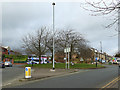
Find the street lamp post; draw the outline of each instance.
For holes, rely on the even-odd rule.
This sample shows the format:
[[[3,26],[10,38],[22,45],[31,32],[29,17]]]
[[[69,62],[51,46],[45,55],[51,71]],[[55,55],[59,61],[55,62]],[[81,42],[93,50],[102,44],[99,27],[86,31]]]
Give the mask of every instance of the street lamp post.
[[[55,69],[54,60],[54,7],[55,3],[54,2],[52,3],[53,7],[53,71]]]

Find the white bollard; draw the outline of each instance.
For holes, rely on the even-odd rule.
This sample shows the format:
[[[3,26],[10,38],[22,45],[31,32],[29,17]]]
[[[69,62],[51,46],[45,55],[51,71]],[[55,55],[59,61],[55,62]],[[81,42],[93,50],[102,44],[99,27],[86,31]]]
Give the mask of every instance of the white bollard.
[[[25,78],[31,78],[31,67],[25,67]]]

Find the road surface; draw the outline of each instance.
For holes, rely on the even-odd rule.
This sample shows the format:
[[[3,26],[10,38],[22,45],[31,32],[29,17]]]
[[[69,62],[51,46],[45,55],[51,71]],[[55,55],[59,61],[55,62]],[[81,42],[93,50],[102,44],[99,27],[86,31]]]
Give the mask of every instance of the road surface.
[[[17,78],[23,75],[24,73],[24,68],[19,67],[22,65],[13,65],[13,67],[6,67],[2,69],[2,84],[3,86],[7,84],[8,84],[13,81]]]
[[[100,69],[89,69],[88,71],[80,73],[79,72],[75,74],[65,75],[67,76],[58,77],[42,80],[37,81],[29,83],[23,84],[25,85],[20,85],[12,87],[10,88],[100,88],[102,87],[111,81],[115,78],[118,77],[118,66],[116,65],[107,65],[108,68]],[[115,88],[118,88],[118,85],[116,84]]]

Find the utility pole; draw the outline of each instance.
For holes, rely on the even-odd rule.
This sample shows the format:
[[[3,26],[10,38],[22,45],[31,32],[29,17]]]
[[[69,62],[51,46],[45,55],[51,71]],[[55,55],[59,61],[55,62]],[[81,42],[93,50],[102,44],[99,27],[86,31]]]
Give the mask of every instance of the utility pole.
[[[52,3],[53,7],[53,71],[55,69],[54,60],[54,9],[55,3],[54,2]]]

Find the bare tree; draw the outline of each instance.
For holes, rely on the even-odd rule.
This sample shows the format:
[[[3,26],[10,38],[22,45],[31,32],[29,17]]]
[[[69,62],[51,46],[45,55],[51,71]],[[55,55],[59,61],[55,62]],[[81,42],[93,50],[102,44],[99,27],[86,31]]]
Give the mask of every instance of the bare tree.
[[[81,57],[86,61],[84,62],[88,62],[86,60],[89,58],[93,59],[92,58],[92,52],[90,47],[88,46],[90,45],[84,44],[79,46],[78,50],[80,53],[79,57]]]
[[[49,37],[49,33],[50,35],[49,30],[50,29],[45,28],[47,27],[43,27],[41,28],[38,30],[37,30],[35,34],[29,34],[22,39],[23,43],[22,47],[23,45],[23,48],[25,48],[27,52],[34,54],[38,56],[39,56],[39,62],[40,64],[41,56],[41,55],[45,54],[47,51],[48,50],[47,45],[48,41],[47,41]]]
[[[59,37],[58,35],[59,38],[57,40],[57,44],[56,44],[58,48],[56,48],[57,50],[55,51],[64,53],[64,49],[68,47],[70,47],[71,52],[70,53],[70,58],[72,61],[72,55],[76,53],[77,50],[77,53],[82,52],[84,51],[80,50],[79,49],[79,48],[83,48],[84,50],[88,50],[82,46],[86,46],[87,39],[86,41],[85,38],[82,36],[83,35],[78,32],[73,31],[75,30],[69,29],[71,30],[62,30],[59,32],[58,33]]]
[[[113,16],[113,22],[107,25],[106,28],[110,28],[111,27],[117,23],[118,23],[118,22],[120,18],[118,14],[120,13],[120,0],[107,0],[109,1],[105,0],[98,0],[100,1],[96,0],[98,1],[88,0],[84,0],[86,1],[85,5],[87,5],[87,7],[82,5],[80,6],[82,7],[86,10],[93,12],[95,13],[91,14],[92,15],[96,16],[101,15],[109,15]],[[89,8],[90,5],[93,9]]]
[[[29,34],[22,39],[23,43],[23,48],[25,48],[26,52],[29,53],[34,54],[38,56],[39,56],[39,64],[40,62],[41,55],[45,54],[48,50],[51,51],[52,54],[53,52],[53,35],[50,30],[45,27],[43,27],[39,29],[39,31],[38,29],[34,35],[34,33],[30,34]],[[81,51],[81,49],[77,52],[83,52],[83,50],[86,50],[87,53],[87,48],[82,47],[85,46],[87,46],[86,42],[88,41],[86,40],[85,40],[83,36],[79,32],[75,32],[75,31],[71,29],[69,30],[61,30],[55,33],[54,35],[55,39],[54,37],[55,43],[55,53],[60,53],[64,54],[64,49],[68,47],[70,47],[71,50],[70,55],[70,59],[72,59],[72,55],[75,53],[76,47],[77,49],[79,48],[83,48]],[[53,53],[52,55],[53,58]]]

